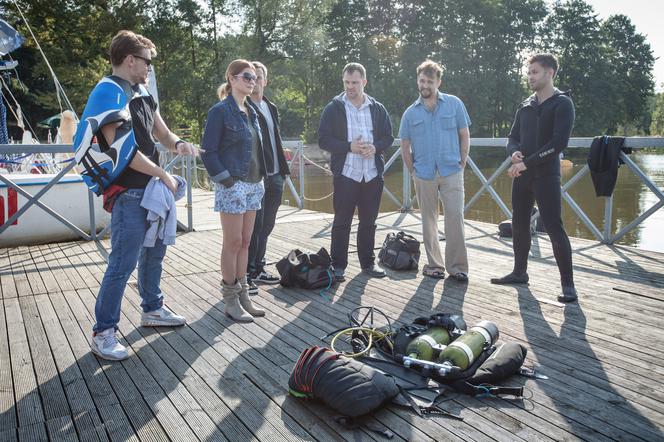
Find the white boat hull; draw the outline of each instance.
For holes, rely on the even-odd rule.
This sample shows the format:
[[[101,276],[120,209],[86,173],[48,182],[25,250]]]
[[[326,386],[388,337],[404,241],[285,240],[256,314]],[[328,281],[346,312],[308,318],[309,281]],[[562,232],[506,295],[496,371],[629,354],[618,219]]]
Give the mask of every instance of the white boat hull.
[[[0,247],[10,247],[70,240],[81,238],[76,233],[36,205],[32,205],[28,210],[19,217],[15,224],[11,225],[0,234]],[[65,175],[61,180],[41,197],[40,201],[86,233],[90,233],[90,224],[88,191],[86,186],[79,175]],[[18,210],[25,205],[28,199],[15,190],[8,187],[4,182],[0,182],[0,225],[2,225]],[[8,178],[32,195],[40,191],[55,175],[51,174],[8,174]],[[103,210],[101,197],[93,197],[94,204],[96,229],[97,233],[110,223],[110,214]]]

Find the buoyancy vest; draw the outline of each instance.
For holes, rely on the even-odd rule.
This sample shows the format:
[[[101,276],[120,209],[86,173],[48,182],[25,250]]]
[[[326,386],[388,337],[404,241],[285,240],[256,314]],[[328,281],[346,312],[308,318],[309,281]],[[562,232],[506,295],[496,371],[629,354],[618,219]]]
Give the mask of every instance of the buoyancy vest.
[[[119,177],[133,159],[137,149],[136,141],[134,135],[129,108],[129,102],[135,97],[149,94],[146,88],[140,84],[137,90],[124,87],[120,83],[121,79],[111,76],[102,79],[95,87],[90,94],[74,138],[74,147],[75,157],[82,177],[89,189],[99,195]],[[101,127],[113,123],[122,123],[117,127],[114,140],[106,140],[108,144],[108,149],[101,149],[98,144],[94,144],[95,138],[101,136]]]

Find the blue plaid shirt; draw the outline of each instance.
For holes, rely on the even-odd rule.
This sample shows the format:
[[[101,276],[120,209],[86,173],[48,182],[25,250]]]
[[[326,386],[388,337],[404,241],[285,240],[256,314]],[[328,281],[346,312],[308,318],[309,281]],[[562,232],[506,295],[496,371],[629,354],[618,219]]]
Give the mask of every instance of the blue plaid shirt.
[[[410,141],[413,158],[414,173],[417,177],[424,180],[433,180],[437,170],[440,176],[448,176],[461,171],[461,155],[458,130],[470,127],[471,122],[463,102],[458,97],[438,92],[438,101],[436,107],[432,112],[425,106],[420,97],[403,114],[400,127],[399,137]]]

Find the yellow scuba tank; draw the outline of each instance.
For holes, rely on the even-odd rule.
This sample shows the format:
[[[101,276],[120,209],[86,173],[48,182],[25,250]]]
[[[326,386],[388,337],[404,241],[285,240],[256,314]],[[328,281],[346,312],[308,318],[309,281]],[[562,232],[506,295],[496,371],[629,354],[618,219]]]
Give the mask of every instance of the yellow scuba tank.
[[[444,327],[433,327],[430,328],[424,333],[413,339],[408,345],[406,349],[405,354],[412,358],[422,360],[433,361],[441,345],[447,345],[450,341],[450,334]]]
[[[465,371],[475,360],[486,347],[492,345],[497,341],[499,334],[498,328],[493,322],[487,321],[482,321],[471,328],[465,333],[450,344],[441,352],[438,358],[438,363],[452,367],[456,366]]]

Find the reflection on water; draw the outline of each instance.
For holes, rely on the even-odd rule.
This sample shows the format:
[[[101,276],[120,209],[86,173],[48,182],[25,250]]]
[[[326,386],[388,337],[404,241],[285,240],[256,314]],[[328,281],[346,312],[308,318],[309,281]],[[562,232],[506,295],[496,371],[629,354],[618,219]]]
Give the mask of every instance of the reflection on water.
[[[616,232],[654,205],[659,200],[627,166],[622,166],[619,171],[618,181],[614,195],[612,231]],[[635,229],[626,234],[618,243],[656,251],[664,252],[664,235],[662,231],[664,224],[664,208],[661,208]],[[569,192],[572,197],[598,228],[603,232],[604,206],[604,198],[596,198],[591,179],[588,174],[573,186]],[[313,166],[309,165],[305,167],[305,195],[308,200],[316,200],[324,197],[332,192],[332,177]],[[631,158],[653,181],[660,189],[664,188],[664,153],[643,152],[632,154]],[[490,196],[485,192],[466,214],[467,219],[477,220],[496,224],[504,220],[504,215]],[[472,153],[473,159],[486,177],[489,177],[504,158],[500,150],[475,148]],[[593,235],[567,204],[563,202],[563,215],[565,227],[570,236],[591,239],[595,239]],[[585,165],[587,150],[581,149],[569,149],[566,158],[572,161],[573,167],[563,168],[563,181],[568,180]],[[394,164],[385,176],[386,186],[401,202],[402,198],[402,182],[401,163]],[[511,179],[505,174],[494,183],[495,189],[507,206],[511,207]],[[479,180],[468,167],[465,174],[466,202],[482,187]],[[324,212],[332,213],[332,200],[330,196],[319,201],[305,201],[305,208]],[[400,207],[384,194],[381,203],[381,212],[397,211]],[[294,206],[294,200],[287,189],[284,194],[284,201],[288,200]],[[294,174],[293,179],[295,186],[300,187]]]

